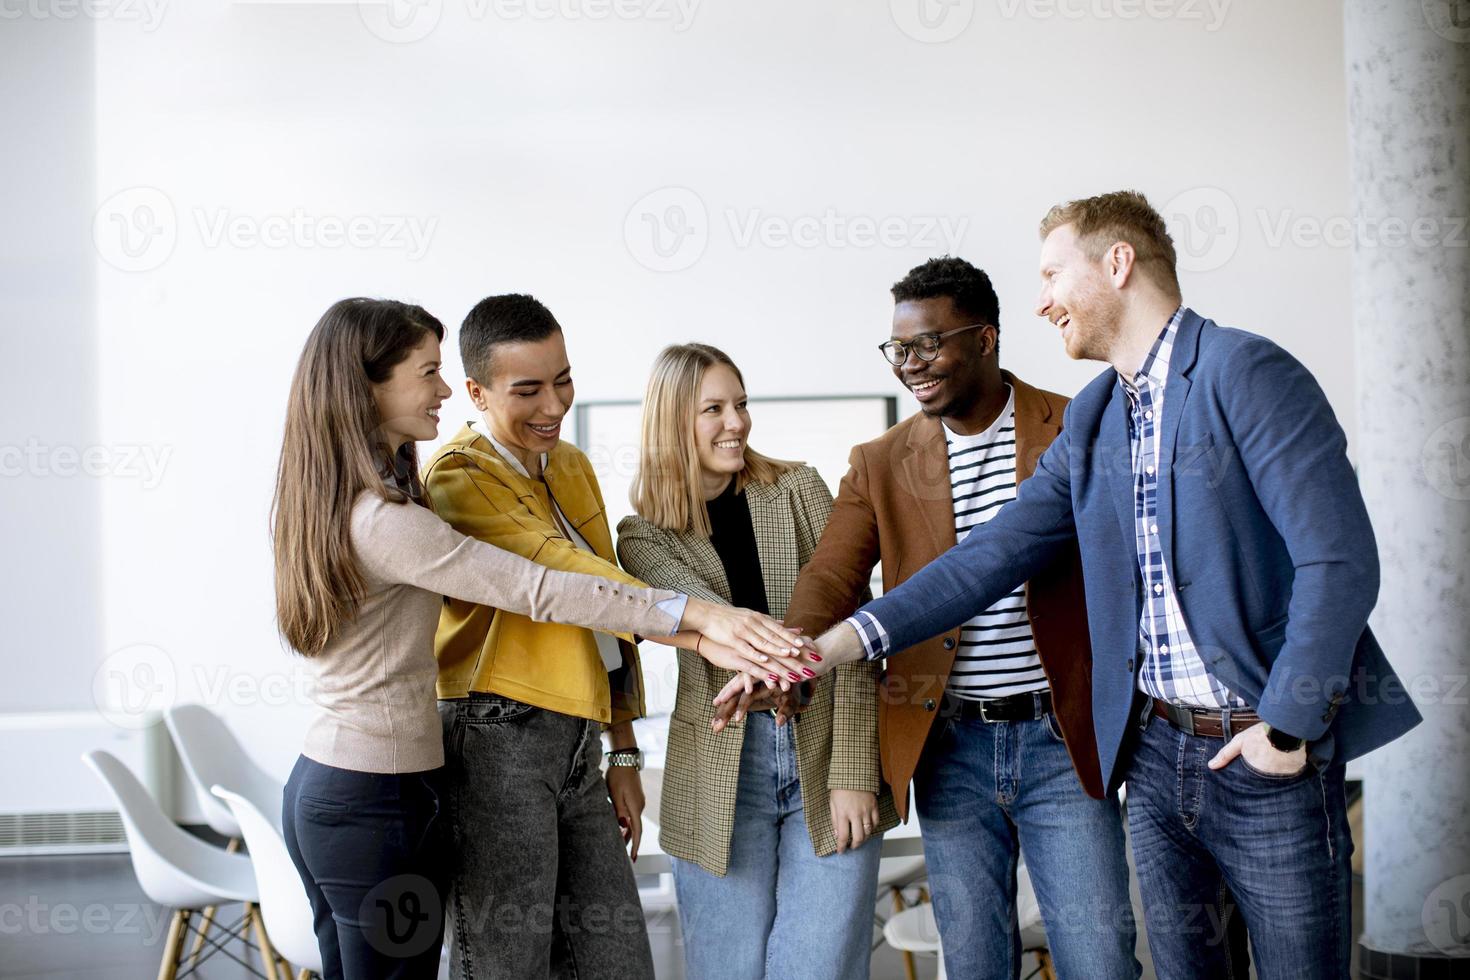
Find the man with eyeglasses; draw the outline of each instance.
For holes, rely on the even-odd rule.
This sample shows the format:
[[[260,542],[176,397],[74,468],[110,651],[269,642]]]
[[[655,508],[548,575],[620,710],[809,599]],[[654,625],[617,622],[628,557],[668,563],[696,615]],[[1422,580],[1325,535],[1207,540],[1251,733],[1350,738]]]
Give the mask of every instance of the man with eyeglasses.
[[[1017,857],[1023,855],[1039,902],[1051,954],[1062,977],[1135,978],[1139,975],[1119,804],[1103,792],[1091,715],[1090,652],[1080,564],[1075,548],[964,624],[916,644],[889,662],[879,684],[882,771],[906,820],[909,783],[913,784],[947,975],[967,978],[1018,977],[1022,953],[1016,913]],[[814,636],[855,611],[875,565],[881,560],[885,591],[894,588],[1000,512],[1060,430],[1067,398],[1032,387],[999,367],[999,304],[987,274],[960,258],[927,261],[894,285],[892,335],[880,350],[922,410],[873,441],[856,447],[820,545],[798,581],[784,622]]]

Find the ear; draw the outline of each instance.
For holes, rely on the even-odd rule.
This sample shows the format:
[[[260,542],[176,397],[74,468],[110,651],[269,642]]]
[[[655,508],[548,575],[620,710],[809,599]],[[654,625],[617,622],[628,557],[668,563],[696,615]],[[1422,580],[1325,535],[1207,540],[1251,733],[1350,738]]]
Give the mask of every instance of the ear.
[[[992,325],[987,325],[977,331],[979,338],[978,343],[980,356],[987,357],[995,354],[998,344],[998,329]]]
[[[1120,241],[1111,246],[1105,258],[1105,264],[1110,278],[1115,288],[1120,289],[1124,288],[1131,277],[1131,273],[1135,265],[1136,255],[1133,248],[1129,243]]]
[[[487,410],[488,406],[487,394],[485,390],[473,377],[466,379],[466,389],[472,402],[478,411],[483,411]]]

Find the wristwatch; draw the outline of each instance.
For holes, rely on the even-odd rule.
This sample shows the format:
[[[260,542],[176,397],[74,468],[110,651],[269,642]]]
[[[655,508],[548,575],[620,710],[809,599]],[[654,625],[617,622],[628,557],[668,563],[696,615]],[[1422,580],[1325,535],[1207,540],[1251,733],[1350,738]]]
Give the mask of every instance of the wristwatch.
[[[1306,741],[1302,738],[1291,736],[1271,726],[1266,723],[1266,736],[1272,747],[1281,752],[1288,753],[1293,752],[1302,747]]]
[[[643,755],[640,749],[635,748],[609,751],[606,756],[609,767],[630,767],[640,772],[643,768]]]

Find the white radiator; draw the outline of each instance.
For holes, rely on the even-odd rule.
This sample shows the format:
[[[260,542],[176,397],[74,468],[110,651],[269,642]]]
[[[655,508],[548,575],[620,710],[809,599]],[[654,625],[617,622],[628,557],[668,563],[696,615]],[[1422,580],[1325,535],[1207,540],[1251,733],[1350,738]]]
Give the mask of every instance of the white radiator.
[[[126,841],[113,798],[97,776],[81,761],[82,753],[101,748],[123,760],[170,816],[178,814],[176,755],[160,714],[130,728],[118,727],[97,711],[0,714],[0,844],[0,855],[55,853],[104,850],[126,850]]]

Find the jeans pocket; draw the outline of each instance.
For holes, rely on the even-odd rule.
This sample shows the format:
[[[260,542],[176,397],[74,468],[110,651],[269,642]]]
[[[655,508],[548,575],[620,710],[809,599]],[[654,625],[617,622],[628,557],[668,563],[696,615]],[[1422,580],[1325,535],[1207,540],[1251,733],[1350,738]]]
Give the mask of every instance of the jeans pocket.
[[[500,724],[524,719],[537,709],[533,705],[497,695],[472,695],[459,705],[458,715],[461,722],[470,725]]]
[[[1065,739],[1062,733],[1059,722],[1054,711],[1048,711],[1043,718],[1047,731],[1055,741],[1061,744],[1065,744]]]
[[[1238,758],[1245,771],[1256,777],[1279,785],[1283,785],[1301,779],[1314,770],[1312,765],[1309,761],[1298,772],[1287,774],[1272,774],[1259,770],[1251,765],[1243,753]]]
[[[303,794],[297,797],[296,807],[298,815],[305,820],[318,824],[337,825],[349,812],[348,804],[339,800],[333,800],[311,795]]]

